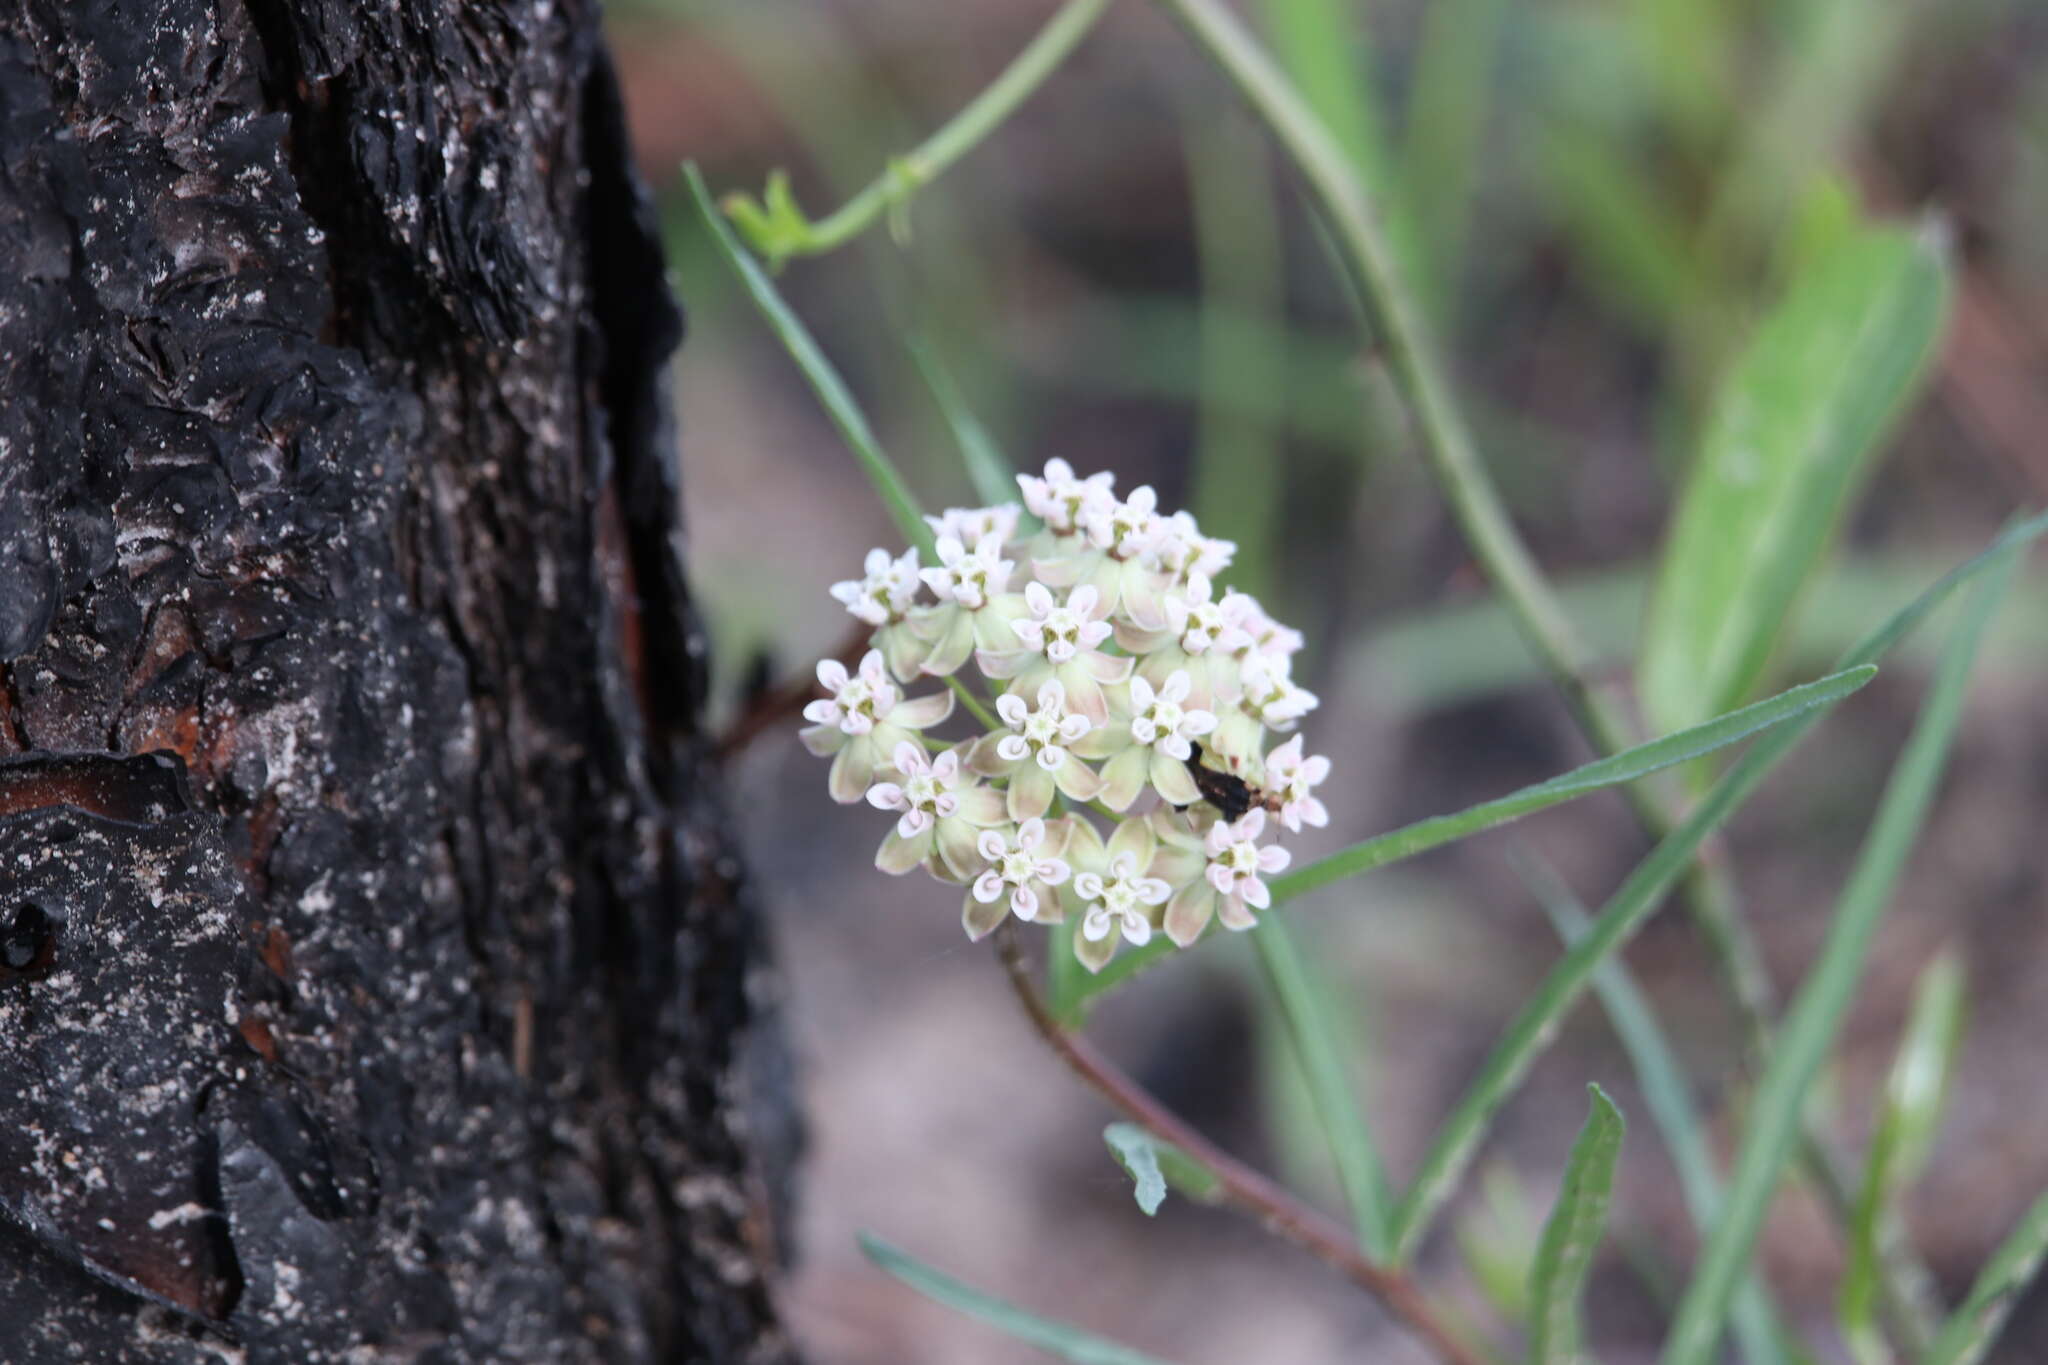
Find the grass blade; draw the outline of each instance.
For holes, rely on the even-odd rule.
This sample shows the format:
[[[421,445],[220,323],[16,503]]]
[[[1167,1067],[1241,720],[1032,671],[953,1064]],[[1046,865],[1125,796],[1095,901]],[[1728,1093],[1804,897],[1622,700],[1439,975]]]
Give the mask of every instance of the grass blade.
[[[2004,558],[2048,532],[2048,511],[2014,522],[1980,552],[1949,571],[1848,649],[1836,662],[1839,669],[1850,670],[1877,662],[1958,589],[1972,582]],[[1076,1008],[1170,955],[1173,945],[1159,937],[1142,949],[1121,953],[1098,975],[1085,982],[1076,1002]],[[1811,710],[1770,734],[1725,778],[1757,781],[1788,752],[1818,715]],[[1391,855],[1374,865],[1383,866],[1396,859]],[[1634,929],[1626,925],[1620,932],[1623,939]],[[1392,838],[1405,834],[1405,829],[1383,837]]]
[[[1933,1143],[1945,1106],[1953,1063],[1961,1042],[1967,1010],[1962,962],[1952,953],[1943,953],[1920,975],[1914,1002],[1886,1088],[1853,1221],[1851,1244],[1839,1296],[1838,1313],[1844,1337],[1863,1359],[1881,1360],[1875,1313],[1879,1283],[1881,1238],[1897,1197],[1917,1179]]]
[[[1693,1101],[1690,1084],[1650,1002],[1618,955],[1598,965],[1593,986],[1631,1061],[1646,1107],[1675,1167],[1690,1216],[1696,1228],[1703,1230],[1714,1223],[1723,1192],[1704,1136],[1706,1129]],[[1776,1316],[1753,1274],[1739,1287],[1730,1318],[1742,1358],[1751,1365],[1777,1365],[1784,1360]],[[1547,865],[1525,857],[1522,872],[1568,947],[1589,928],[1589,915]]]
[[[1578,1361],[1582,1296],[1606,1222],[1617,1160],[1626,1127],[1622,1115],[1597,1085],[1590,1086],[1591,1110],[1570,1155],[1559,1199],[1545,1228],[1531,1273],[1529,1365],[1575,1365]]]
[[[1923,1365],[1977,1365],[1990,1350],[2010,1313],[2048,1257],[2048,1195],[2040,1197],[1983,1269],[1963,1305],[1952,1315],[1925,1360]]]
[[[1644,631],[1639,676],[1645,709],[1657,728],[1676,729],[1732,706],[1755,684],[1798,592],[1810,575],[1885,431],[1916,390],[1942,325],[1948,292],[1946,255],[1933,238],[1896,228],[1872,228],[1857,234],[1814,263],[1792,286],[1736,365],[1716,398],[1669,536]]]
[[[1424,271],[1409,277],[1422,287],[1428,314],[1441,321],[1452,314],[1456,280],[1462,268],[1485,123],[1499,82],[1493,77],[1501,56],[1501,29],[1509,7],[1501,0],[1441,0],[1425,7],[1406,119],[1399,188]]]
[[[954,437],[975,495],[990,505],[1017,500],[1018,494],[1014,469],[985,426],[973,413],[950,370],[922,336],[908,336],[905,343],[919,372]]]
[[[1842,699],[1868,682],[1875,670],[1865,665],[1847,669],[1699,725],[1583,766],[1561,776],[1454,814],[1430,818],[1367,840],[1273,880],[1269,887],[1276,902],[1470,836],[1569,800],[1629,782],[1691,760]]]
[[[1162,1361],[1069,1325],[1044,1318],[977,1290],[917,1260],[872,1234],[860,1233],[860,1248],[878,1267],[934,1301],[978,1319],[1012,1337],[1076,1365],[1166,1365]]]
[[[1663,1365],[1706,1365],[1714,1358],[1731,1295],[1750,1259],[1768,1207],[1799,1132],[1803,1104],[1854,995],[1871,942],[1931,804],[1961,712],[1978,644],[2009,582],[2017,556],[2009,551],[1998,563],[1998,571],[1974,593],[1969,612],[1952,637],[1919,718],[1887,786],[1848,883],[1836,905],[1825,946],[1793,1006],[1759,1086],[1726,1201],[1681,1304],[1662,1358]]]
[[[828,415],[855,455],[900,532],[930,563],[936,563],[933,533],[923,520],[918,502],[881,447],[866,418],[836,370],[757,261],[738,240],[711,195],[695,163],[684,163],[683,175],[703,225],[769,325],[803,373]]]
[[[1782,726],[1762,741],[1711,788],[1685,820],[1643,860],[1606,905],[1589,930],[1568,951],[1513,1020],[1469,1089],[1441,1128],[1396,1215],[1393,1246],[1396,1262],[1406,1262],[1477,1152],[1495,1114],[1553,1038],[1564,1015],[1581,999],[1596,968],[1643,925],[1690,866],[1700,844],[1734,812],[1812,723],[1811,715]]]
[[[1350,1081],[1342,1039],[1345,1035],[1328,985],[1304,958],[1283,918],[1269,915],[1262,917],[1251,934],[1265,980],[1278,1006],[1349,1204],[1361,1248],[1374,1260],[1384,1258],[1391,1201],[1382,1164],[1373,1144]]]

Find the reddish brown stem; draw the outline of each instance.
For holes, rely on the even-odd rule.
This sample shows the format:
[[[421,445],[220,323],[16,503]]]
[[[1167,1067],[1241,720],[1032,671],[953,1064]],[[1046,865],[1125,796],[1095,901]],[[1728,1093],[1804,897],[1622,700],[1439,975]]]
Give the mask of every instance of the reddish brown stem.
[[[1060,1026],[1039,995],[1010,925],[1004,924],[997,937],[998,954],[1014,990],[1033,1027],[1071,1071],[1117,1109],[1164,1142],[1172,1144],[1214,1175],[1225,1199],[1279,1237],[1296,1244],[1374,1296],[1446,1365],[1485,1365],[1484,1359],[1450,1329],[1411,1276],[1403,1271],[1367,1260],[1338,1223],[1304,1203],[1266,1176],[1223,1151],[1171,1111],[1083,1037]]]
[[[725,762],[741,751],[762,734],[787,720],[800,714],[806,703],[820,694],[815,677],[807,671],[774,690],[756,696],[718,739],[715,752],[718,762]],[[858,621],[831,656],[852,670],[868,647],[874,628]]]

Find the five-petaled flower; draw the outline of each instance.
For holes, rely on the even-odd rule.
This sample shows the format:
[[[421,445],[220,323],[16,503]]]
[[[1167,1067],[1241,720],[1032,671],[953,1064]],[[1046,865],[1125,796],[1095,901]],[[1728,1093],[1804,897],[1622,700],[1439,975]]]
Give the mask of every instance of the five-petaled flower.
[[[1024,600],[1007,591],[1016,563],[1004,557],[1001,536],[991,533],[976,541],[972,550],[952,535],[941,536],[935,544],[941,566],[921,570],[921,577],[939,599],[938,606],[920,613],[913,623],[916,631],[931,644],[920,666],[925,673],[945,677],[961,667],[975,648],[1015,649],[1017,637],[1010,625],[1024,614]]]
[[[1098,509],[1114,502],[1114,475],[1104,471],[1079,480],[1065,459],[1053,458],[1046,463],[1042,477],[1021,474],[1017,476],[1025,508],[1044,522],[1048,530],[1058,535],[1069,535],[1078,532],[1084,519]]]
[[[917,743],[906,741],[897,745],[890,759],[897,780],[876,782],[866,793],[867,801],[879,809],[899,812],[897,823],[877,852],[876,863],[882,871],[898,876],[935,857],[939,860],[933,872],[964,883],[976,872],[975,849],[979,831],[1004,821],[1004,804],[1001,794],[963,773],[960,749],[948,749],[931,758]]]
[[[1278,800],[1278,819],[1287,829],[1298,833],[1304,823],[1316,827],[1327,826],[1329,817],[1323,802],[1312,794],[1312,789],[1326,780],[1331,769],[1331,761],[1323,755],[1303,756],[1303,738],[1299,733],[1266,754],[1264,787],[1268,795]]]
[[[1186,806],[1200,799],[1199,790],[1187,765],[1193,754],[1193,742],[1217,728],[1217,717],[1208,711],[1187,706],[1192,684],[1185,670],[1173,672],[1157,690],[1143,677],[1132,677],[1127,684],[1130,718],[1123,728],[1128,737],[1122,750],[1114,754],[1102,769],[1104,803],[1114,810],[1128,809],[1148,780],[1166,802]],[[1108,749],[1115,741],[1113,736],[1097,743],[1096,751]]]
[[[1056,923],[1064,914],[1052,890],[1068,880],[1072,869],[1047,842],[1047,825],[1036,817],[1022,823],[1011,837],[996,829],[982,830],[976,848],[987,865],[974,881],[963,908],[963,923],[971,939],[980,939],[1002,920],[1005,906],[1020,919]]]
[[[1074,589],[1063,604],[1040,582],[1027,583],[1023,597],[1030,616],[1010,623],[1022,649],[977,651],[977,663],[988,677],[1012,679],[1010,691],[1026,695],[1033,694],[1049,679],[1061,682],[1069,707],[1099,725],[1105,722],[1109,709],[1102,685],[1124,681],[1130,675],[1133,659],[1107,655],[1101,648],[1114,631],[1098,595],[1090,585]]]
[[[1096,830],[1079,817],[1070,817],[1064,855],[1075,874],[1062,893],[1068,912],[1082,915],[1080,930],[1074,941],[1075,956],[1091,971],[1099,971],[1113,956],[1119,936],[1137,947],[1148,943],[1157,925],[1159,909],[1172,896],[1172,883],[1153,873],[1158,846],[1151,823],[1142,817],[1121,821],[1106,844]]]
[[[1272,898],[1262,876],[1283,871],[1292,859],[1288,851],[1276,845],[1259,845],[1267,823],[1264,809],[1252,809],[1234,823],[1218,820],[1209,827],[1201,843],[1207,862],[1201,879],[1178,890],[1169,904],[1163,923],[1170,939],[1184,947],[1194,942],[1213,915],[1228,929],[1246,930],[1256,923],[1252,910],[1268,907]]]
[[[872,642],[882,652],[894,676],[907,681],[915,676],[925,650],[922,638],[908,623],[921,586],[916,549],[893,558],[885,548],[871,548],[864,561],[864,577],[834,583],[828,591],[858,619],[878,628]]]
[[[890,679],[879,650],[869,650],[852,674],[836,659],[826,659],[817,666],[817,679],[830,695],[806,704],[803,717],[815,723],[801,732],[800,737],[813,754],[834,757],[827,783],[833,799],[843,804],[858,802],[865,795],[876,771],[900,743],[917,741],[914,732],[943,722],[952,712],[955,697],[949,691],[907,700]]]
[[[1008,807],[1011,819],[1021,821],[1046,814],[1056,790],[1075,801],[1093,800],[1102,785],[1096,773],[1071,753],[1072,747],[1090,732],[1093,723],[1084,715],[1067,711],[1064,686],[1054,678],[1039,687],[1035,711],[1022,697],[1010,692],[996,698],[996,711],[1010,731],[985,737],[977,747],[970,765],[987,776],[1009,778]]]

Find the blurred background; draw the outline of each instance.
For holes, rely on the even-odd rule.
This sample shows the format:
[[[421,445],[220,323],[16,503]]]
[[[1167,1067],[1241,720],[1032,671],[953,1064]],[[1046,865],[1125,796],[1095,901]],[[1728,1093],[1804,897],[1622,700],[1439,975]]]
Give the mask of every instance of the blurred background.
[[[2018,0],[1257,0],[1240,9],[1332,118],[1347,151],[1386,192],[1391,229],[1515,516],[1607,665],[1628,667],[1660,538],[1708,396],[1802,251],[1856,215],[1920,222],[1950,239],[1957,271],[1951,319],[1924,396],[1900,423],[1774,661],[1777,680],[1805,677],[2048,490],[2048,8]],[[843,372],[928,508],[973,503],[954,441],[912,354],[924,347],[1020,468],[1057,456],[1158,491],[1243,547],[1231,579],[1308,633],[1309,749],[1333,755],[1332,828],[1292,842],[1300,858],[1557,773],[1592,757],[1481,579],[1435,493],[1293,181],[1218,77],[1154,6],[1124,0],[1018,116],[912,204],[905,243],[880,228],[835,255],[791,263],[779,283]],[[1147,1221],[1098,1137],[1108,1115],[1034,1043],[985,948],[964,942],[953,891],[869,870],[887,816],[834,807],[788,725],[733,758],[734,798],[782,963],[781,991],[809,1124],[786,1303],[810,1359],[829,1365],[929,1365],[1041,1359],[893,1283],[859,1257],[853,1233],[868,1228],[983,1288],[1186,1364],[1419,1361],[1367,1299],[1232,1216],[1173,1201]],[[758,190],[777,166],[821,217],[981,90],[1054,12],[1044,0],[616,0],[611,23],[644,172],[659,194],[692,334],[678,361],[692,580],[711,625],[726,706],[840,648],[849,622],[824,589],[896,535],[800,376],[719,262],[679,189],[677,163],[695,157],[715,190]],[[1840,1145],[1858,1161],[1916,977],[1946,947],[1966,966],[1972,1018],[1934,1160],[1911,1205],[1913,1230],[1952,1300],[2048,1176],[2048,689],[2048,584],[2034,567],[1997,624],[1940,804],[1887,922],[1823,1095]],[[1354,1017],[1366,1114],[1398,1181],[1559,947],[1509,857],[1534,848],[1597,905],[1647,848],[1622,802],[1603,796],[1302,901],[1288,911]],[[1697,1241],[1614,1034],[1590,998],[1513,1103],[1422,1267],[1481,1325],[1501,1318],[1470,1272],[1526,1253],[1597,1080],[1634,1120],[1589,1314],[1607,1365],[1648,1359]],[[1095,1036],[1226,1146],[1342,1208],[1241,941],[1221,940],[1144,977],[1097,1013]],[[1925,683],[1934,632],[1823,726],[1732,828],[1735,868],[1781,993],[1797,984]],[[1723,1156],[1743,1100],[1736,1028],[1692,924],[1667,909],[1628,953],[1688,1062]],[[1828,1361],[1841,1241],[1796,1185],[1767,1231],[1767,1277]],[[1998,1360],[2048,1361],[2048,1296],[2017,1313]]]

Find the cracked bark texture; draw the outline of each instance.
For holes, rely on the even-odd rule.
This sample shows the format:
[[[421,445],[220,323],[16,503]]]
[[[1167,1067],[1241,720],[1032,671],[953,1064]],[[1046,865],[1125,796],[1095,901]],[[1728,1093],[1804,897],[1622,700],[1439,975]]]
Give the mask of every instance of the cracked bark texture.
[[[770,1058],[750,1004],[755,942],[700,729],[704,653],[683,582],[664,364],[680,336],[591,5],[561,0],[0,0],[0,1005],[0,1360],[38,1362],[789,1361],[770,1305],[769,1154],[789,1145],[750,1058]]]

